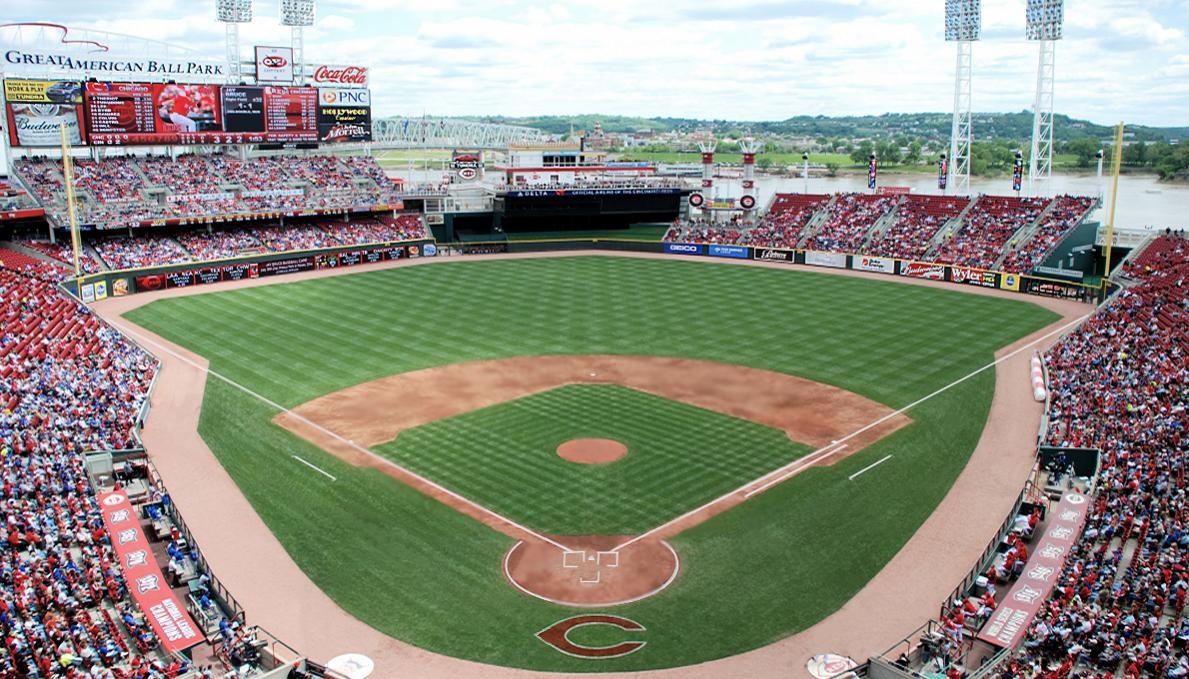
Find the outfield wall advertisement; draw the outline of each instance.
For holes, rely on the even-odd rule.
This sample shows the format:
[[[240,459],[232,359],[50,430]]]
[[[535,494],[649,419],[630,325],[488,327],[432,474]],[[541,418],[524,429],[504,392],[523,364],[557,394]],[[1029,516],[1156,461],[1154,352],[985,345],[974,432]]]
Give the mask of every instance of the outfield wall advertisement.
[[[1092,288],[1073,282],[949,265],[932,262],[920,262],[865,255],[850,255],[842,253],[712,244],[665,242],[662,250],[669,254],[698,255],[767,261],[833,268],[840,268],[917,278],[1070,299],[1083,299]]]

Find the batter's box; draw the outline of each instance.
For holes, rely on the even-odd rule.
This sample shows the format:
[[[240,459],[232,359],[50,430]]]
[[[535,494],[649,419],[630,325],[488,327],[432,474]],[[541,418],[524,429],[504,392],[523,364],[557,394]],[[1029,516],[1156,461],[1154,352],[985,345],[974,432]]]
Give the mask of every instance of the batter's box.
[[[562,562],[563,568],[578,569],[586,562],[586,550],[565,550],[562,555]]]
[[[597,554],[597,563],[600,567],[617,568],[619,565],[619,551],[599,551]]]

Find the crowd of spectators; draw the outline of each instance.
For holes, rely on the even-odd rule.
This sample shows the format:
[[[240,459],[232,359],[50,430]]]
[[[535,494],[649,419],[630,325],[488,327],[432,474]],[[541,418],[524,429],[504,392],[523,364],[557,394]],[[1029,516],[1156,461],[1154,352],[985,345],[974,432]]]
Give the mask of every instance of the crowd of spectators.
[[[61,242],[51,243],[47,241],[38,241],[26,240],[18,242],[24,246],[34,249],[46,256],[64,264],[72,270],[74,261],[73,248],[69,243]],[[92,256],[86,248],[80,248],[80,265],[84,273],[95,273],[103,270],[102,264]]]
[[[1014,248],[1013,236],[1022,229],[1031,226],[1050,202],[1048,198],[981,195],[969,210],[960,229],[941,244],[932,259],[939,262],[980,269],[992,269],[1009,246]]]
[[[923,258],[940,230],[947,222],[957,217],[970,202],[967,197],[956,197],[910,194],[899,206],[889,227],[873,238],[862,250],[863,254],[913,260],[919,260]]]
[[[830,195],[814,194],[776,194],[768,211],[758,225],[745,234],[744,242],[751,245],[778,248],[796,248],[813,216],[826,207],[830,200]]]
[[[106,229],[134,227],[153,220],[212,217],[300,210],[349,208],[360,205],[394,205],[404,193],[402,186],[389,179],[374,159],[368,156],[341,157],[329,155],[259,157],[243,160],[224,154],[185,154],[173,158],[162,156],[119,156],[98,160],[79,159],[75,163],[77,215],[80,223]],[[30,186],[36,197],[60,225],[67,224],[64,176],[60,160],[22,158],[14,161],[13,170]]]
[[[1009,252],[1000,269],[1007,272],[1028,274],[1048,256],[1053,250],[1075,227],[1079,225],[1094,205],[1093,198],[1062,195],[1056,198],[1049,209],[1041,216],[1035,233],[1022,244]]]
[[[74,162],[75,184],[77,191],[89,191],[93,197],[101,203],[141,202],[143,198],[140,191],[144,183],[143,175],[137,168],[138,163],[129,159],[116,159],[108,161],[98,161],[78,159]]]
[[[188,262],[193,258],[171,237],[163,235],[119,236],[93,241],[92,245],[110,269],[129,269]]]
[[[1052,394],[1045,442],[1051,445],[1100,448],[1100,472],[1085,528],[1058,577],[1055,589],[1027,631],[1023,644],[999,675],[1005,677],[1060,679],[1070,676],[1183,677],[1189,674],[1189,617],[1183,615],[1189,586],[1189,498],[1186,494],[1185,469],[1189,446],[1189,308],[1189,242],[1171,234],[1160,238],[1149,248],[1155,255],[1150,261],[1130,268],[1136,284],[1118,294],[1078,329],[1045,354]]]
[[[256,236],[252,228],[243,227],[206,231],[194,231],[180,234],[176,237],[177,241],[195,261],[207,261],[229,257],[241,254],[248,254],[265,251],[268,249]]]
[[[32,196],[22,189],[4,178],[0,178],[0,211],[6,211],[24,209],[36,207],[36,203]]]
[[[852,193],[843,193],[837,195],[828,208],[826,221],[807,241],[804,247],[808,250],[854,253],[859,251],[867,240],[873,226],[897,206],[900,197]]]
[[[255,227],[237,227],[222,229],[196,229],[168,235],[158,234],[101,238],[89,242],[108,268],[114,270],[216,260],[246,255],[422,239],[429,235],[420,214],[407,213],[394,216],[359,216],[348,219],[322,219],[315,222],[302,222]],[[49,245],[26,243],[45,251]]]
[[[136,420],[157,367],[155,360],[92,316],[85,307],[57,293],[55,266],[9,250],[0,250],[0,441],[0,473],[4,521],[0,565],[0,678],[51,677],[118,679],[179,676],[186,668],[155,653],[158,642],[131,600],[84,466],[84,452],[122,449],[134,446]]]
[[[688,220],[676,222],[670,226],[663,239],[664,242],[687,243],[733,244],[739,242],[742,236],[744,225],[737,221],[720,222],[709,218],[696,218]]]

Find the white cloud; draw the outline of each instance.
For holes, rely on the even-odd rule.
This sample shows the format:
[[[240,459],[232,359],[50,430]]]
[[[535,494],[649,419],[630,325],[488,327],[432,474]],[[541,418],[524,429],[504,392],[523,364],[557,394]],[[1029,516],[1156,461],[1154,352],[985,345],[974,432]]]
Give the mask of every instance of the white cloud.
[[[946,110],[952,105],[954,46],[942,40],[942,4],[936,0],[677,0],[488,0],[481,4],[452,0],[320,0],[318,24],[304,33],[307,60],[371,66],[376,114],[562,114],[582,112],[736,119],[782,119],[793,115]],[[1149,124],[1188,124],[1189,16],[1182,0],[1079,0],[1067,3],[1065,39],[1057,45],[1057,107],[1060,112],[1107,122],[1122,119]],[[15,20],[51,21],[169,41],[219,58],[223,53],[223,26],[214,20],[213,1],[191,4],[162,0],[148,17],[137,5],[110,0],[62,0],[54,4],[29,3],[15,10]],[[983,0],[984,40],[974,46],[974,107],[983,111],[1016,111],[1032,106],[1038,48],[1025,40],[1023,0]],[[243,54],[256,44],[288,45],[289,31],[276,20],[276,2],[259,0],[252,23],[240,27]]]

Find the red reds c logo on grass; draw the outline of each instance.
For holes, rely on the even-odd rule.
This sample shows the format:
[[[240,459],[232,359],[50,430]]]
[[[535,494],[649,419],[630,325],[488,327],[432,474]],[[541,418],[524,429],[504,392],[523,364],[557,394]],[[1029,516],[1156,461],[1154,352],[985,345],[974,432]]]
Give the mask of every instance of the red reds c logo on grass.
[[[642,624],[620,616],[604,614],[587,614],[564,619],[537,633],[537,637],[566,655],[583,658],[600,659],[622,657],[638,650],[647,643],[643,641],[626,641],[609,646],[595,647],[575,643],[569,639],[569,633],[579,627],[591,625],[610,625],[628,631],[642,631],[646,629]]]

